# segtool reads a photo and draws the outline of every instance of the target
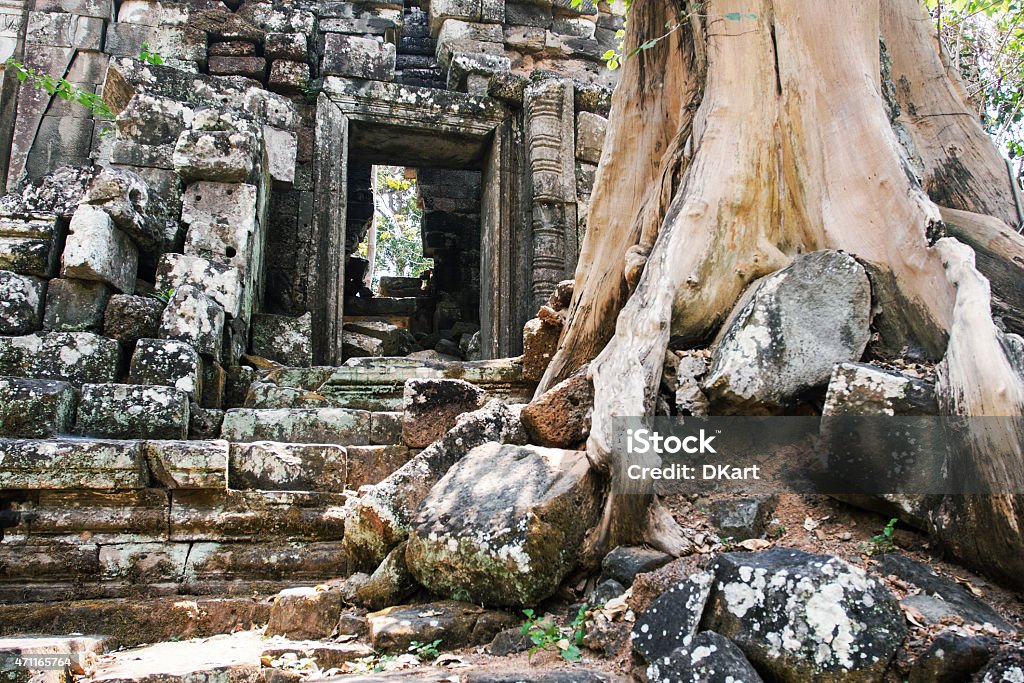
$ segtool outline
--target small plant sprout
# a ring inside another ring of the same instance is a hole
[[[157,65],[161,65],[165,63],[163,56],[150,50],[148,42],[142,42],[141,49],[139,56],[139,60],[149,64]]]
[[[440,638],[429,643],[414,641],[409,644],[408,652],[423,660],[436,660],[440,655],[438,646],[442,643]]]
[[[538,618],[534,610],[528,609],[523,611],[527,618],[521,629],[521,633],[529,638],[533,644],[529,651],[530,662],[537,651],[557,650],[563,659],[570,662],[578,662],[581,657],[580,649],[586,632],[585,627],[588,605],[583,604],[579,609],[575,618],[567,627],[562,628],[552,621]]]
[[[875,555],[888,553],[896,550],[896,546],[894,541],[895,527],[899,520],[892,517],[880,533],[870,538],[867,544],[860,546],[867,551],[869,555]]]

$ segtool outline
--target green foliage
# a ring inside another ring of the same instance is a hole
[[[48,74],[44,74],[13,59],[8,59],[4,64],[4,69],[12,72],[21,84],[37,88],[51,95],[70,102],[74,102],[86,108],[96,117],[110,119],[114,117],[113,113],[99,95],[75,86],[63,78],[55,78]],[[100,131],[101,136],[113,132],[108,127]]]
[[[425,643],[417,641],[412,641],[408,649],[410,653],[421,659],[428,660],[436,660],[440,655],[438,648],[442,641],[440,638],[430,643]]]
[[[867,544],[862,546],[870,555],[875,555],[888,553],[896,550],[896,546],[894,540],[895,526],[898,522],[897,518],[892,518],[883,529],[880,533],[870,538]]]
[[[170,300],[173,296],[174,292],[174,288],[169,288],[163,291],[154,292],[151,296],[165,303],[169,303]]]
[[[1024,180],[1024,3],[1019,0],[926,0],[952,68],[959,73],[966,87],[969,99],[983,125],[998,145],[1015,164],[1018,181]]]
[[[139,60],[149,64],[157,65],[161,65],[165,63],[164,58],[159,54],[149,50],[149,44],[146,42],[142,42],[141,49],[139,56]]]
[[[375,166],[375,217],[377,233],[374,275],[416,276],[424,270],[432,267],[432,260],[423,257],[421,232],[422,210],[418,205],[419,197],[415,180],[406,178],[401,167]],[[366,256],[364,244],[361,248],[362,254]]]
[[[557,650],[563,659],[570,662],[578,662],[581,657],[581,648],[586,631],[585,624],[587,615],[588,605],[584,604],[579,609],[573,621],[566,627],[560,627],[552,621],[539,618],[533,609],[522,610],[527,619],[521,627],[521,634],[528,637],[533,644],[529,651],[529,660],[537,651],[552,650]]]

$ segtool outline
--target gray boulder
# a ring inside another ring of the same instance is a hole
[[[10,271],[0,270],[0,335],[11,336],[23,335],[41,329],[43,310],[48,282],[40,278],[15,273]]]
[[[689,639],[685,645],[674,650],[667,656],[649,665],[646,671],[648,683],[761,683],[761,678],[739,648],[726,638],[712,631],[705,631]]]
[[[414,578],[434,593],[458,599],[494,605],[532,605],[552,595],[579,559],[578,554],[587,531],[596,523],[601,506],[601,494],[598,481],[584,452],[490,443],[476,448],[452,467],[423,500],[412,528],[406,559]]]
[[[860,359],[868,341],[871,312],[871,288],[865,269],[849,255],[836,251],[820,251],[798,257],[787,267],[754,283],[735,308],[715,346],[710,370],[702,385],[706,394],[721,407],[735,410],[776,409],[797,400],[808,391],[825,386],[836,364]]]
[[[716,577],[702,625],[734,641],[758,670],[776,680],[785,682],[820,681],[879,681],[906,635],[904,616],[894,595],[882,583],[840,558],[806,553],[786,547],[755,553],[729,553],[721,555],[713,567]]]

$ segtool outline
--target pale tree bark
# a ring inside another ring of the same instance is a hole
[[[944,410],[957,415],[1020,415],[1024,410],[1024,382],[1013,346],[991,320],[987,280],[976,270],[972,250],[951,238],[941,239],[941,213],[917,178],[905,135],[891,123],[881,75],[879,35],[895,24],[903,27],[893,40],[926,42],[894,50],[893,67],[912,73],[910,59],[937,59],[929,32],[910,31],[890,17],[924,16],[916,0],[709,0],[688,14],[687,27],[627,61],[613,100],[607,144],[599,167],[589,225],[576,274],[576,289],[560,347],[538,391],[542,391],[588,361],[596,395],[588,453],[594,465],[608,472],[613,484],[602,524],[592,539],[593,548],[642,541],[679,554],[687,541],[654,497],[617,478],[613,417],[652,414],[667,345],[696,346],[711,338],[750,282],[787,264],[797,254],[825,248],[844,250],[893,274],[905,318],[926,346],[944,350],[941,390]],[[943,180],[958,183],[939,197],[960,197],[959,206],[1006,215],[1003,201],[987,182],[991,154],[972,148],[991,144],[973,118],[954,116],[963,131],[956,156],[973,171]],[[1024,482],[1024,457],[1009,443],[979,433],[975,460],[961,464],[987,478],[1002,477],[1000,484]],[[1024,551],[1012,503],[982,496],[957,518],[966,523],[983,519],[999,522],[1000,541],[1024,564]],[[690,9],[665,0],[636,0],[626,49],[655,35],[664,19]],[[907,120],[917,149],[945,150],[946,163],[935,150],[925,167],[949,163],[944,131]],[[967,112],[961,98],[943,97],[945,113]],[[959,551],[968,562],[983,563],[978,547]]]

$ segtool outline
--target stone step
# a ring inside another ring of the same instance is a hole
[[[225,414],[221,435],[223,439],[236,443],[249,443],[257,441],[272,441],[292,443],[352,445],[370,445],[373,420],[369,411],[343,408],[307,408],[261,409],[240,408],[228,410]]]
[[[126,439],[185,439],[188,435],[190,408],[188,393],[174,387],[131,384],[104,383],[100,384],[84,384],[77,412],[75,432],[85,436]]]
[[[361,486],[378,483],[411,459],[416,452],[401,445],[341,446],[330,444],[294,444],[263,441],[247,444],[232,444],[228,480],[230,488],[239,490],[340,492],[346,490],[357,490]]]
[[[429,72],[422,70],[407,70],[405,71],[395,71],[395,81],[404,85],[412,87],[436,89],[446,89],[447,86],[445,77],[439,73],[433,74],[434,70],[428,70]]]
[[[24,673],[24,680],[31,680],[43,683],[60,683],[71,678],[66,676],[66,671],[81,676],[94,665],[97,656],[107,651],[110,639],[104,636],[73,635],[64,637],[32,636],[20,636],[0,638],[0,665],[7,665],[0,668],[6,681],[17,681],[22,680],[17,672],[12,673],[8,667],[13,659],[30,655],[60,659],[68,656],[66,668],[40,672],[30,678],[28,672]]]
[[[415,15],[406,15],[406,20],[403,29],[402,38],[429,38],[429,27],[425,15],[419,14],[424,19],[412,19]]]
[[[419,70],[423,69],[428,70],[437,69],[437,61],[435,57],[431,55],[399,54],[396,58],[395,68],[399,70]]]
[[[404,36],[400,39],[397,52],[400,54],[408,54],[431,55],[436,53],[436,41],[428,37],[410,37]]]

